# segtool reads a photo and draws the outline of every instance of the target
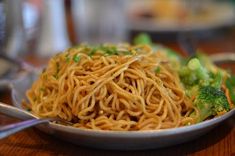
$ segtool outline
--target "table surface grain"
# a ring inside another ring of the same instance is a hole
[[[216,156],[224,156],[235,155],[235,115],[230,118],[211,131],[205,135],[192,141],[178,145],[160,149],[140,151],[122,151],[102,150],[94,149],[86,147],[79,146],[63,141],[48,135],[34,128],[31,128],[24,131],[18,133],[7,138],[0,140],[0,156],[17,155],[49,156],[50,155],[96,155],[100,156],[119,155],[125,156],[130,155],[142,156],[153,155],[174,155],[207,156],[211,155]],[[210,53],[215,53],[229,51],[235,51],[235,32],[228,32],[225,38],[222,36],[216,39],[206,40],[208,41],[199,42],[197,46],[201,49]],[[0,90],[0,101],[8,104],[12,104],[10,97],[10,90]],[[11,123],[18,122],[19,120],[10,118],[0,114],[0,126],[5,125]],[[167,45],[179,51],[179,47],[174,43],[167,43]],[[226,66],[234,71],[235,65],[230,64]],[[27,60],[30,62],[35,62],[35,58],[29,57]]]

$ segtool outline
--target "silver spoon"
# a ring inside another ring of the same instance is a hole
[[[12,106],[1,103],[0,104],[0,113],[2,113],[8,116],[17,118],[21,119],[25,119],[26,120],[18,123],[11,124],[4,126],[0,126],[0,140],[9,136],[25,129],[28,128],[41,124],[49,124],[50,121],[55,121],[60,123],[62,124],[71,125],[73,124],[69,122],[61,119],[59,118],[50,118],[40,119],[32,114],[28,112]]]

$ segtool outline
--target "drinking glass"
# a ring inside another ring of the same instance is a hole
[[[125,4],[125,0],[72,0],[72,13],[74,21],[76,34],[77,34],[77,41],[81,42],[85,42],[91,44],[97,44],[106,42],[111,43],[116,43],[125,42],[128,36],[127,33],[126,11]]]

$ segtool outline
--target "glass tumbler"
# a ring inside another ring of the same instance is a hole
[[[116,43],[125,42],[128,36],[127,31],[127,24],[126,20],[127,14],[126,16],[125,0],[72,0],[72,13],[75,26],[75,29],[77,37],[77,41],[85,43],[94,44],[98,44],[107,42],[110,43]]]

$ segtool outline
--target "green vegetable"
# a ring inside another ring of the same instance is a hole
[[[98,50],[95,48],[93,48],[93,50],[92,48],[88,54],[91,58],[96,52]]]
[[[227,71],[226,71],[223,69],[216,66],[208,56],[203,53],[199,51],[199,52],[196,53],[195,57],[198,58],[204,67],[205,68],[209,71],[213,72],[211,73],[216,73],[220,72],[221,76],[223,77],[227,77],[228,75]]]
[[[232,102],[235,103],[235,76],[232,76],[228,78],[225,83],[227,88],[228,88],[230,96]]]
[[[195,58],[191,59],[188,63],[188,68],[191,70],[196,70],[201,68],[201,65],[199,60]]]
[[[200,62],[197,58],[195,58],[191,59],[188,63],[188,66],[189,70],[192,70],[190,71],[195,72],[196,76],[200,79],[203,80],[207,80],[209,79],[209,75],[206,68],[203,67]]]
[[[105,55],[109,56],[110,55],[117,55],[119,54],[117,48],[115,46],[105,45],[97,45],[99,46],[91,47],[89,54],[88,52],[88,54],[91,58],[95,53],[99,51],[100,52],[101,52]]]
[[[162,69],[158,66],[155,70],[155,73],[159,74],[161,70]]]
[[[116,47],[112,46],[100,46],[100,48],[99,49],[103,51],[106,55],[118,55],[118,52]]]
[[[212,78],[211,86],[212,86],[219,89],[222,87],[223,80],[223,76],[221,72],[219,70],[219,72],[215,74],[211,73],[211,80]]]
[[[202,121],[212,116],[218,115],[221,113],[226,112],[230,110],[230,107],[227,99],[224,93],[224,92],[217,88],[210,86],[204,86],[199,89],[199,93],[194,102],[194,105],[198,108],[200,115],[198,122]]]
[[[209,70],[209,71],[216,72],[218,68],[218,67],[215,66],[209,57],[201,52],[197,52],[195,56],[195,57],[199,59],[203,66]]]
[[[210,83],[210,78],[209,73],[205,67],[203,67],[199,60],[197,58],[193,58],[187,62],[189,63],[181,67],[181,70],[179,70],[179,74],[182,82],[186,88],[190,88],[196,85],[202,86],[207,85]]]
[[[77,63],[80,61],[81,57],[77,55],[76,54],[73,58],[73,61]]]
[[[136,37],[134,39],[134,43],[135,45],[142,44],[152,45],[152,41],[149,35],[145,33],[142,33],[140,34]]]

